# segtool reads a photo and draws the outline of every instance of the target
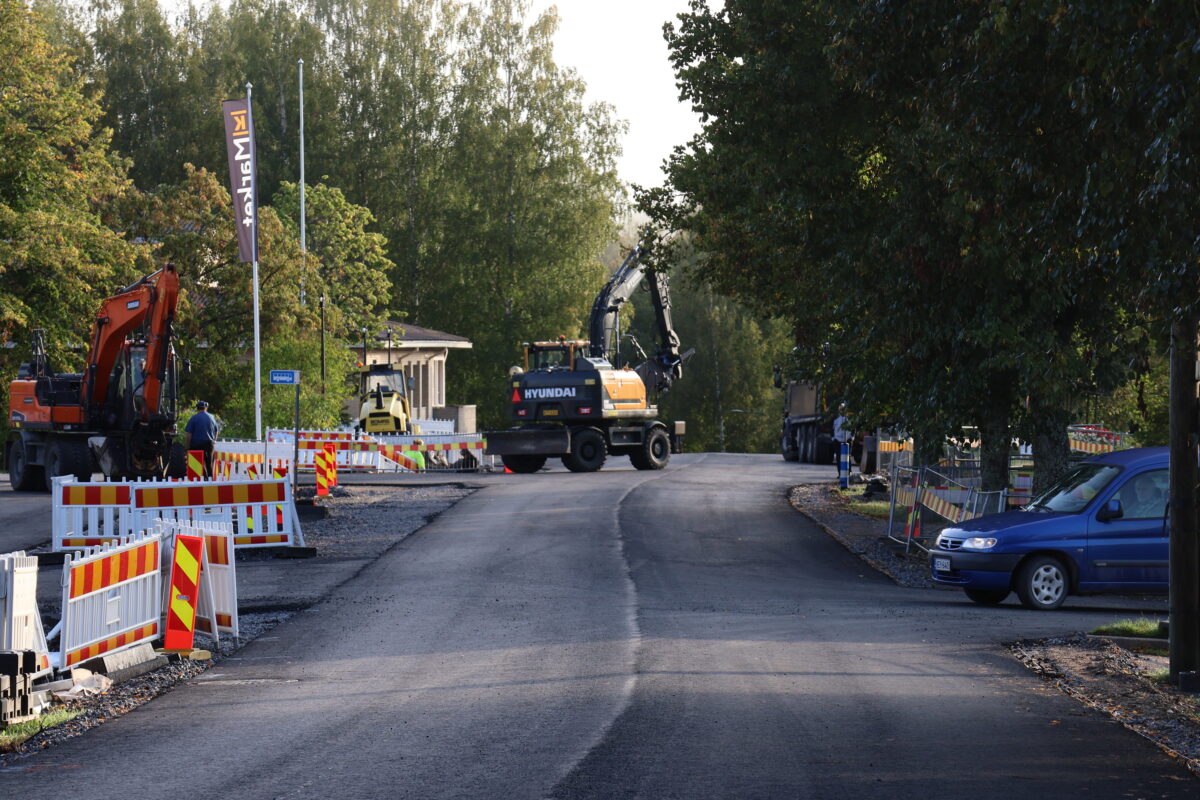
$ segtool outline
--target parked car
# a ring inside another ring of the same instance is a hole
[[[929,555],[932,578],[938,584],[961,587],[972,601],[982,604],[1000,604],[1014,589],[1024,607],[1035,609],[1057,609],[1069,594],[1112,592],[1166,592],[1168,584],[1168,536],[1166,515],[1169,479],[1169,451],[1165,447],[1122,450],[1094,457],[1074,466],[1061,480],[1022,509],[986,516],[943,529]]]

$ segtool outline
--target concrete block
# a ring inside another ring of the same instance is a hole
[[[82,668],[106,675],[115,682],[126,680],[157,668],[167,662],[157,656],[149,642],[144,642],[132,648],[92,659],[81,664]]]

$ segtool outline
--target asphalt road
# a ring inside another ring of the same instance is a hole
[[[973,606],[957,593],[896,588],[787,506],[785,488],[804,479],[829,480],[830,470],[792,465],[770,456],[679,456],[660,474],[618,467],[588,476],[561,472],[497,477],[334,592],[198,679],[82,737],[0,773],[2,796],[158,797],[188,792],[254,798],[885,798],[1137,797],[1196,798],[1200,782],[1146,741],[1057,692],[1016,664],[1000,643],[1018,638],[1082,630],[1115,615],[1112,600],[1082,601],[1054,613]]]

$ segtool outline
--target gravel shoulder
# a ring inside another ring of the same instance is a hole
[[[1200,695],[1181,693],[1174,687],[1153,679],[1169,666],[1166,656],[1134,652],[1099,637],[1074,634],[1060,637],[1015,642],[1008,645],[1014,657],[1039,676],[1083,704],[1105,713],[1127,728],[1152,741],[1169,755],[1182,759],[1193,773],[1200,777]],[[793,486],[787,495],[790,504],[856,555],[901,586],[912,588],[938,588],[927,576],[927,559],[921,551],[905,554],[902,546],[886,537],[887,523],[851,513],[834,487],[824,484]]]
[[[303,561],[276,559],[270,548],[241,550],[237,554],[238,567],[247,566],[246,576],[253,575],[255,568],[281,573],[307,566],[350,560],[374,560],[473,491],[462,486],[440,485],[424,487],[338,487],[320,503],[329,512],[325,519],[303,523],[306,544],[317,549],[317,558]],[[70,701],[61,707],[82,712],[76,718],[35,735],[8,753],[0,753],[0,773],[20,769],[20,757],[52,747],[133,710],[212,667],[302,609],[280,608],[246,609],[245,596],[260,594],[253,586],[243,585],[243,570],[239,569],[239,595],[243,600],[239,620],[240,638],[224,637],[218,649],[203,635],[197,636],[197,647],[211,650],[212,660],[198,661],[173,659],[169,664],[137,677],[114,685],[105,693]]]

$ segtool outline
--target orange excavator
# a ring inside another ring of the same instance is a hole
[[[10,387],[10,430],[6,449],[11,486],[16,490],[50,489],[55,476],[72,475],[87,481],[96,468],[111,480],[130,477],[157,478],[178,473],[186,453],[174,440],[177,418],[176,368],[172,337],[180,281],[174,265],[169,264],[103,301],[95,318],[83,373],[55,373],[48,359],[43,330],[33,331],[32,360],[22,365]]]

